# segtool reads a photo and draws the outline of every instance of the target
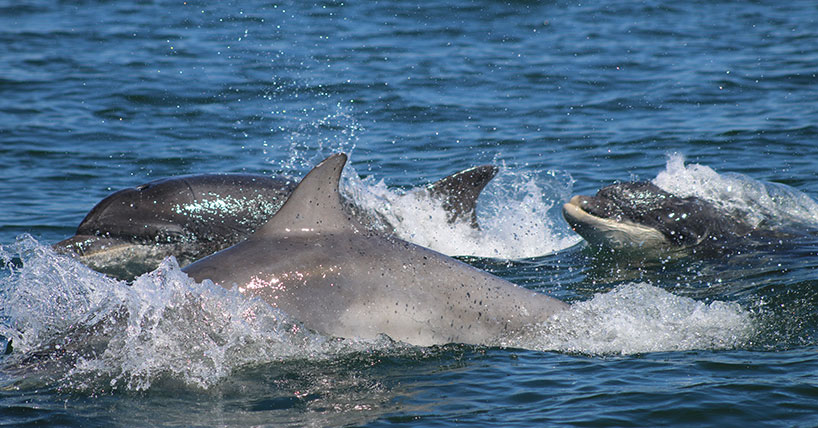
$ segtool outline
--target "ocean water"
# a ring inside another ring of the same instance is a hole
[[[818,422],[818,234],[818,5],[814,2],[643,1],[583,2],[476,1],[408,2],[220,2],[176,1],[120,2],[0,1],[0,350],[0,426],[719,426],[815,426]],[[302,329],[290,315],[211,284],[192,282],[172,260],[127,285],[52,252],[48,245],[69,236],[94,204],[115,190],[172,175],[214,172],[245,172],[300,177],[323,158],[339,150],[350,154],[343,191],[359,205],[388,214],[402,237],[452,255],[513,282],[573,303],[558,322],[504,348],[450,345],[420,349],[383,337],[373,341],[331,338]],[[591,194],[604,185],[631,179],[649,180],[674,193],[700,196],[724,207],[749,210],[758,224],[798,224],[804,235],[770,247],[745,249],[709,257],[643,257],[589,249],[561,218],[560,207],[573,193]],[[491,163],[502,168],[479,199],[480,232],[444,224],[442,211],[411,197],[411,190],[467,167]]]

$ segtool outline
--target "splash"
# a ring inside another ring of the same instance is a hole
[[[720,174],[707,166],[696,164],[685,165],[683,155],[673,154],[668,157],[666,170],[659,173],[653,181],[659,187],[669,192],[683,197],[694,196],[705,200],[727,212],[742,212],[753,226],[762,224],[779,225],[804,224],[818,226],[818,204],[810,197],[794,188],[782,184],[762,182],[738,173],[728,173]]]
[[[576,303],[567,311],[558,315],[554,322],[543,326],[521,341],[511,344],[531,349],[592,354],[615,354],[624,355],[649,352],[680,351],[698,349],[732,349],[748,344],[755,334],[752,314],[736,303],[716,301],[705,303],[685,297],[674,295],[660,288],[642,283],[621,285],[609,292],[595,295],[591,300]]]
[[[289,82],[283,84],[284,92],[275,91],[264,96],[275,107],[270,113],[276,116],[277,127],[269,131],[274,135],[279,134],[287,146],[284,150],[287,156],[279,160],[278,152],[282,149],[280,142],[272,143],[265,140],[263,144],[263,155],[274,155],[270,158],[269,163],[278,164],[278,169],[296,177],[302,171],[310,169],[332,153],[343,151],[351,155],[357,144],[359,134],[364,131],[364,127],[356,117],[353,106],[349,100],[340,100],[320,85],[312,85],[301,82]],[[280,109],[281,105],[303,98],[305,93],[312,98],[311,107],[292,110]]]
[[[531,172],[526,173],[513,171],[503,168],[481,193],[478,205],[478,222],[481,228],[475,229],[466,221],[459,221],[452,224],[447,223],[447,215],[440,201],[430,197],[420,187],[407,191],[387,188],[383,181],[375,181],[370,178],[362,180],[353,172],[347,175],[343,191],[357,205],[369,212],[370,216],[394,227],[394,231],[400,238],[451,256],[468,256],[507,259],[516,259],[546,255],[573,246],[580,240],[562,223],[558,202],[567,198],[571,188],[570,178],[567,174]]]
[[[65,256],[59,255],[26,235],[10,248],[0,247],[9,275],[0,281],[0,335],[10,340],[14,349],[13,357],[4,361],[4,365],[47,366],[56,371],[62,388],[72,390],[147,390],[154,382],[170,379],[195,388],[207,388],[218,383],[237,369],[247,365],[295,359],[317,359],[386,346],[380,341],[339,341],[313,333],[285,314],[257,299],[247,299],[235,290],[227,290],[208,281],[198,284],[181,271],[173,258],[166,259],[159,268],[136,279],[132,285],[106,277]],[[14,267],[9,261],[17,256],[23,262],[21,267]]]

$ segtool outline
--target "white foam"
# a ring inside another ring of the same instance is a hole
[[[521,340],[508,344],[531,349],[598,354],[630,354],[650,352],[679,351],[697,349],[729,349],[739,347],[749,342],[755,331],[751,313],[737,304],[717,301],[706,303],[675,295],[657,287],[642,283],[621,285],[609,292],[595,295],[591,300],[574,303],[569,310],[559,314],[553,322],[544,325]]]
[[[575,245],[579,240],[563,222],[559,211],[560,201],[567,199],[571,189],[571,177],[553,172],[516,172],[504,168],[484,189],[479,199],[477,212],[480,229],[476,230],[465,220],[449,224],[441,202],[427,196],[425,192],[419,192],[421,187],[407,191],[387,188],[383,181],[362,180],[353,172],[347,175],[344,184],[344,192],[351,200],[374,216],[384,219],[395,228],[395,233],[401,238],[452,256],[467,256],[516,259],[546,255]]]
[[[744,214],[753,225],[768,223],[772,225],[787,225],[791,223],[818,225],[818,203],[804,193],[784,184],[762,182],[738,173],[718,173],[708,166],[696,164],[685,165],[683,155],[675,153],[668,156],[666,170],[659,173],[653,182],[662,189],[682,197],[695,196],[705,200],[727,211],[738,211]]]

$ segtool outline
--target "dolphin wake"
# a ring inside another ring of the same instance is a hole
[[[368,341],[331,338],[306,330],[294,319],[257,299],[248,299],[234,290],[226,290],[208,281],[197,283],[186,276],[171,257],[155,270],[136,279],[131,285],[108,278],[65,256],[59,255],[25,234],[12,245],[0,247],[0,254],[5,266],[0,277],[0,335],[8,353],[0,363],[6,369],[27,371],[25,379],[40,377],[59,381],[60,389],[102,392],[119,390],[144,391],[157,382],[175,382],[194,388],[210,388],[241,367],[282,361],[330,359],[344,355],[370,352],[406,354],[426,351],[382,337]],[[598,294],[560,314],[554,322],[506,345],[534,350],[604,354],[622,354],[693,349],[719,349],[740,347],[751,342],[755,333],[753,314],[735,303],[714,302],[704,303],[676,295],[647,284],[631,284]]]

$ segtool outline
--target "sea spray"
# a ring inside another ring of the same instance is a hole
[[[730,172],[718,173],[708,166],[697,164],[685,164],[684,156],[675,153],[668,156],[666,168],[653,179],[654,184],[669,192],[682,197],[695,196],[711,203],[726,212],[739,213],[754,226],[762,225],[766,227],[802,225],[818,227],[818,203],[803,192],[784,184],[763,182],[742,174]]]
[[[447,222],[447,215],[440,200],[431,197],[420,187],[406,191],[388,188],[384,182],[357,178],[357,174],[349,174],[343,188],[344,194],[369,213],[371,218],[382,227],[387,223],[394,226],[394,233],[402,239],[427,247],[448,255],[514,259],[540,256],[553,253],[576,244],[580,239],[570,232],[559,211],[561,201],[567,199],[571,188],[571,179],[567,174],[552,172],[516,172],[503,167],[499,174],[483,190],[478,203],[478,218],[479,228],[475,229],[468,221]]]
[[[573,352],[589,354],[612,354],[623,355],[650,352],[678,351],[700,349],[732,349],[747,344],[756,333],[752,314],[736,303],[717,301],[707,303],[670,293],[660,288],[644,283],[632,283],[619,286],[608,292],[596,294],[590,300],[573,303],[569,310],[557,314],[552,322],[544,324],[525,337],[508,345],[548,351]]]
[[[320,335],[303,328],[298,321],[258,299],[248,299],[235,290],[227,290],[209,281],[198,283],[186,276],[173,258],[166,259],[159,268],[138,278],[131,285],[111,279],[91,270],[70,258],[56,254],[30,237],[24,237],[10,248],[3,248],[4,259],[20,258],[23,266],[6,269],[9,275],[2,279],[0,299],[0,334],[12,341],[13,355],[3,362],[32,370],[49,370],[48,378],[61,378],[61,388],[73,390],[145,390],[158,380],[172,380],[191,387],[207,388],[221,381],[234,370],[242,366],[294,359],[323,359],[348,353],[388,347],[391,342],[387,337],[372,341],[338,340]]]

